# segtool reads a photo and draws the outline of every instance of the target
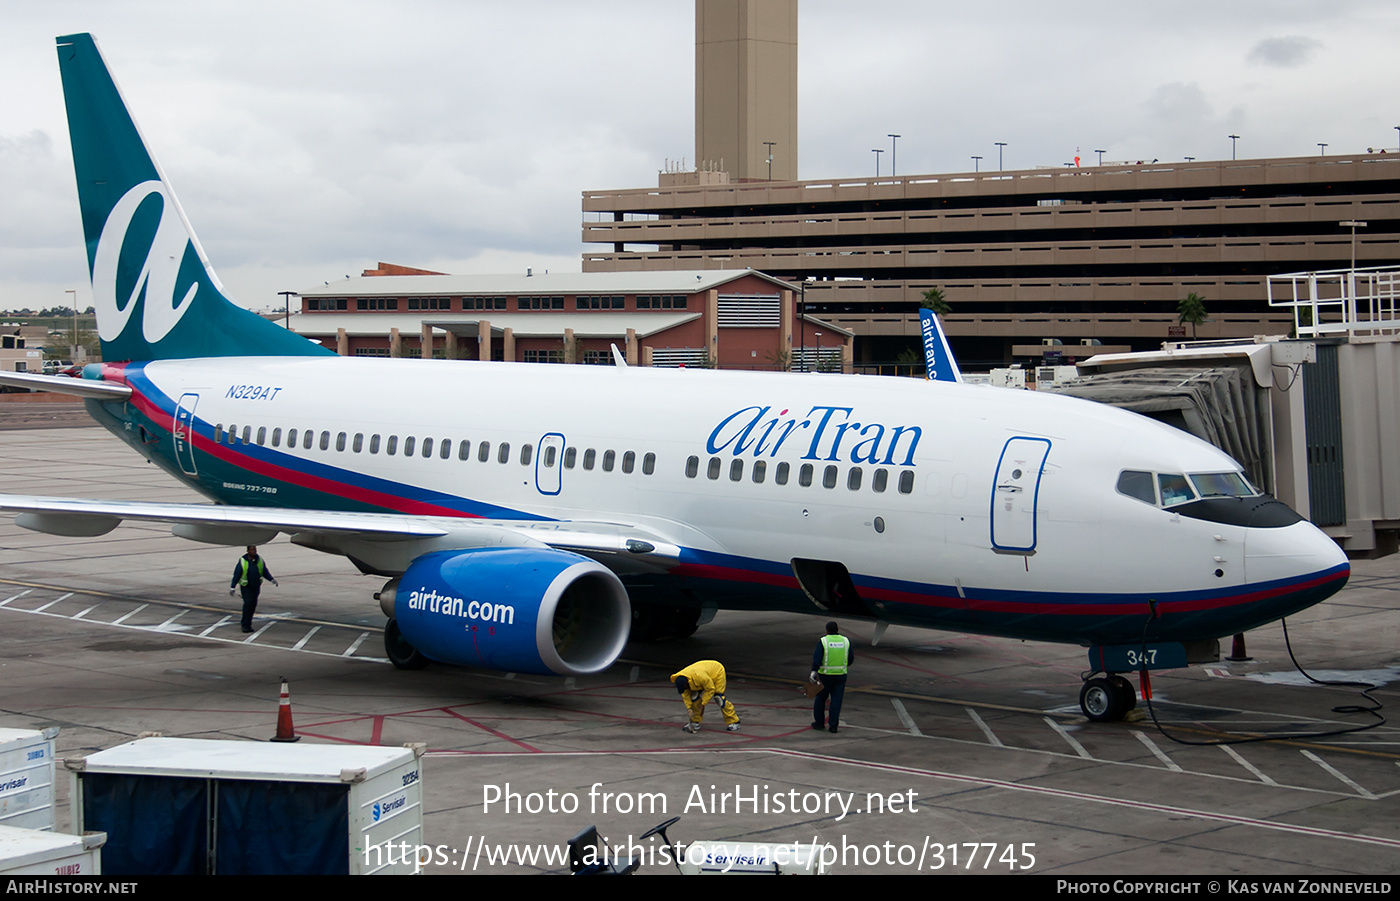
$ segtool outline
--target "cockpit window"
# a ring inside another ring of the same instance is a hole
[[[1119,477],[1117,485],[1118,492],[1151,505],[1156,505],[1156,498],[1153,473],[1144,471],[1123,471]]]
[[[1222,473],[1192,474],[1190,479],[1200,497],[1249,497],[1257,493],[1241,474],[1236,472],[1220,472]]]
[[[1185,476],[1180,474],[1158,474],[1158,479],[1161,495],[1161,502],[1163,507],[1168,507],[1194,500],[1195,496]]]

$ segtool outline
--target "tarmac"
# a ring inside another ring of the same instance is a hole
[[[1313,685],[1296,672],[1279,623],[1248,634],[1250,660],[1153,673],[1154,699],[1122,723],[1090,724],[1077,708],[1086,656],[1082,648],[892,627],[873,648],[871,623],[843,621],[856,653],[839,734],[811,730],[811,707],[800,691],[825,616],[722,612],[688,640],[630,644],[609,671],[582,679],[546,678],[443,667],[398,672],[383,657],[381,612],[372,596],[383,580],[359,575],[347,561],[277,541],[262,550],[281,587],[265,586],[253,635],[238,631],[240,602],[226,591],[239,550],[185,541],[157,524],[126,524],[98,538],[61,538],[28,531],[0,516],[0,727],[59,727],[59,757],[80,757],[154,731],[169,736],[265,741],[274,734],[280,678],[290,680],[295,725],[304,742],[394,745],[423,742],[424,834],[436,852],[428,873],[563,873],[557,850],[589,823],[614,845],[631,843],[644,873],[672,873],[657,839],[636,840],[650,826],[679,815],[669,838],[831,845],[836,873],[1040,874],[1063,877],[1299,875],[1324,879],[1395,872],[1400,843],[1400,730],[1390,725],[1326,737],[1301,736],[1372,725],[1379,718],[1333,709],[1366,703],[1358,689]],[[1381,684],[1371,697],[1393,711],[1400,679],[1400,557],[1358,561],[1342,594],[1289,620],[1287,632],[1299,661],[1318,679],[1368,679]],[[202,499],[99,428],[0,428],[0,485],[5,493],[195,502]],[[743,731],[728,734],[713,709],[697,736],[680,731],[688,718],[667,676],[699,658],[723,661]],[[58,829],[70,827],[67,776],[59,769]],[[1267,740],[1220,745],[1240,736]]]

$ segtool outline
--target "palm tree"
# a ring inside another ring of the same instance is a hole
[[[951,312],[951,306],[947,303],[943,289],[933,287],[922,292],[923,300],[920,307],[929,309],[940,316],[944,316]]]
[[[1178,303],[1179,325],[1190,323],[1192,327],[1192,339],[1196,340],[1197,334],[1196,329],[1198,325],[1206,321],[1207,316],[1203,298],[1193,291]]]

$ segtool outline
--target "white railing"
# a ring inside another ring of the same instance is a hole
[[[1400,335],[1400,266],[1290,273],[1267,277],[1269,306],[1292,309],[1297,337],[1313,338],[1335,335],[1359,336]]]

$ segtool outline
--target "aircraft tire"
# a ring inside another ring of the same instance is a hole
[[[700,608],[663,605],[647,605],[640,607],[635,607],[630,641],[651,642],[687,638],[697,630],[700,612]]]
[[[1126,701],[1120,689],[1109,678],[1097,677],[1085,681],[1080,693],[1080,704],[1082,712],[1091,722],[1109,722],[1121,720],[1127,711]]]
[[[1115,674],[1108,677],[1113,686],[1120,694],[1120,698],[1124,715],[1136,707],[1137,699],[1137,693],[1132,684],[1127,678],[1119,674]]]
[[[384,639],[386,655],[397,669],[406,670],[417,670],[425,668],[429,663],[429,659],[409,643],[399,630],[396,620],[391,619],[385,624]]]

